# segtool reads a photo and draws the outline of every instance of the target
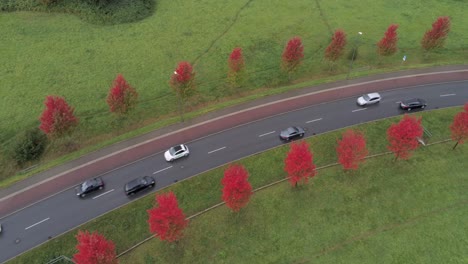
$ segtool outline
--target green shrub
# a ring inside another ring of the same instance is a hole
[[[13,156],[14,159],[20,166],[26,163],[26,162],[36,160],[41,157],[46,147],[48,141],[46,135],[41,131],[37,128],[34,128],[27,131],[23,134],[19,136],[16,143],[14,147]]]

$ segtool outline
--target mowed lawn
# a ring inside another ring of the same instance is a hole
[[[345,173],[338,167],[320,170],[316,178],[308,185],[295,190],[285,182],[254,194],[251,203],[238,215],[232,214],[223,206],[191,221],[184,239],[176,247],[153,240],[120,259],[124,263],[200,263],[209,262],[244,263],[244,258],[253,262],[299,262],[303,258],[315,263],[315,257],[325,251],[319,260],[338,259],[357,258],[363,254],[375,254],[373,261],[369,256],[369,263],[379,262],[377,257],[391,257],[399,254],[422,258],[417,250],[424,250],[434,243],[442,243],[444,247],[451,247],[454,259],[447,257],[448,261],[457,259],[466,247],[466,208],[468,177],[468,145],[462,145],[452,152],[453,141],[419,149],[409,161],[394,161],[391,155],[371,159],[356,173]],[[60,255],[72,256],[75,252],[76,241],[74,237],[78,230],[96,230],[114,242],[119,253],[150,236],[146,210],[152,207],[155,195],[151,194],[94,220],[14,259],[11,263],[44,263]],[[171,186],[158,192],[174,191],[187,217],[221,202],[221,179],[226,165]],[[284,159],[290,147],[284,146],[237,161],[246,167],[250,174],[249,180],[255,189],[285,178]],[[449,126],[460,107],[427,111],[416,114],[423,117],[422,123],[433,135],[428,142],[435,142],[449,137]],[[307,138],[314,156],[314,162],[319,167],[335,163],[337,159],[335,148],[343,129]],[[402,117],[395,117],[353,127],[365,133],[370,155],[387,152],[386,129]],[[441,237],[440,241],[423,239],[424,235]],[[452,244],[441,239],[455,237]],[[416,240],[403,243],[405,236]],[[421,233],[420,230],[431,230],[432,233]],[[439,259],[444,262],[446,255],[441,255]],[[396,236],[388,236],[392,232],[396,232]],[[441,254],[449,254],[441,248]],[[363,237],[354,242],[355,237]],[[441,228],[433,230],[436,225]]]
[[[356,72],[382,68],[419,67],[437,64],[466,63],[468,56],[466,52],[468,22],[463,1],[401,1],[389,3],[383,0],[369,1],[349,0],[312,2],[303,0],[287,1],[180,1],[158,0],[154,15],[140,22],[110,26],[104,26],[89,24],[72,15],[50,13],[18,12],[0,13],[0,31],[2,35],[0,50],[2,84],[0,88],[0,143],[5,151],[10,148],[15,135],[24,130],[39,125],[38,118],[42,111],[46,95],[63,95],[75,109],[81,123],[71,140],[79,148],[102,142],[130,130],[170,117],[177,116],[175,96],[168,86],[168,80],[178,62],[186,60],[194,64],[199,95],[191,104],[207,107],[229,95],[239,93],[226,88],[227,59],[233,47],[243,47],[248,77],[243,92],[265,93],[284,82],[279,67],[281,54],[287,40],[294,36],[302,37],[305,49],[305,59],[303,65],[294,77],[295,82],[323,78],[346,73],[349,63],[344,57],[330,73],[328,64],[323,61],[323,51],[328,44],[333,30],[340,28],[348,33],[348,50],[353,43],[359,45],[359,54],[355,66]],[[110,114],[105,101],[110,85],[119,72],[138,90],[140,102],[134,113],[123,124]],[[420,39],[436,18],[445,15],[452,18],[452,29],[444,49],[424,57],[419,46]],[[375,53],[375,45],[391,23],[399,23],[400,51],[392,57],[380,61]],[[402,55],[408,55],[408,60],[401,66]],[[60,155],[59,150],[50,149],[49,153]],[[364,33],[358,41],[358,30]],[[263,86],[270,89],[254,90]]]

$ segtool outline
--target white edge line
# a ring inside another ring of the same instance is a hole
[[[442,94],[444,95],[440,95],[440,97],[454,96],[457,94]]]
[[[221,148],[213,150],[213,151],[208,152],[208,154],[214,153],[214,152],[227,148],[225,147],[221,147]]]
[[[153,175],[166,170],[171,168],[174,166],[171,166],[167,167],[163,169],[153,172]]]
[[[44,219],[32,225],[25,228],[25,230],[27,230],[31,228],[44,222],[50,219],[51,218],[48,218]]]
[[[248,108],[242,110],[202,122],[153,138],[128,147],[99,158],[58,174],[43,181],[36,183],[4,197],[0,198],[0,202],[20,194],[39,185],[43,184],[61,176],[102,160],[148,143],[168,136],[177,133],[221,119],[240,113],[254,109],[263,107],[274,104],[296,99],[296,98],[330,91],[343,89],[349,87],[358,86],[364,84],[368,84],[391,80],[399,80],[413,77],[440,74],[446,74],[462,72],[467,72],[466,68],[461,70],[449,71],[444,71],[427,73],[408,75],[397,77],[393,77],[354,84],[340,86],[319,91],[316,91],[263,104]],[[242,124],[220,131],[211,134],[203,137],[192,140],[191,142],[194,142],[203,138],[245,125],[256,122],[276,116],[323,104],[323,102],[298,109],[292,110],[256,120]],[[70,188],[60,191],[14,211],[0,218],[1,219],[5,218],[38,203],[48,199],[60,193],[72,188],[74,187],[72,185]],[[406,87],[397,87],[393,89],[385,90],[386,91],[392,91],[423,86],[426,85],[434,85],[446,83],[453,83],[464,82],[467,80],[460,80],[456,81],[452,81],[417,85]],[[158,154],[156,153],[126,164],[125,164],[101,174],[99,175],[104,175],[119,169],[130,165]],[[342,100],[348,98],[339,98],[341,99],[328,101],[326,103]]]
[[[262,134],[257,137],[262,137],[270,134],[275,133],[275,131],[273,131],[263,134]]]
[[[108,191],[94,197],[91,199],[95,199],[100,197],[113,191],[115,190],[113,189],[112,189]]]
[[[318,118],[320,119],[316,119],[308,121],[305,123],[310,123],[322,120],[322,118]]]
[[[364,110],[368,109],[367,108],[363,108],[361,109],[357,109],[352,111],[352,112],[356,112]]]
[[[168,188],[173,185],[181,183],[206,172],[212,170],[223,167],[227,164],[238,161],[242,159],[250,157],[262,152],[278,148],[284,145],[278,145],[252,154],[235,160],[230,162],[225,163],[218,166],[201,172],[184,179],[172,184],[166,186],[160,189],[156,189],[131,201],[126,202],[110,210],[100,214],[87,221],[65,231],[55,236],[54,239],[62,236],[70,231],[75,229],[77,230],[82,226],[102,216],[111,212],[119,209],[125,206],[134,201],[142,199],[147,196],[152,194],[153,192],[162,191]],[[399,115],[394,115],[387,117],[373,120],[365,122],[336,129],[328,131],[322,134],[328,133],[355,126],[373,122],[393,118]],[[37,248],[44,244],[48,243],[50,240],[46,240],[19,254],[6,260],[6,262],[11,260],[15,258],[20,255],[24,254]],[[452,107],[442,107],[436,110],[451,108]],[[427,112],[434,111],[432,110],[428,110]]]

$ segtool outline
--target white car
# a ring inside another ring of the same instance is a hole
[[[189,150],[187,146],[183,144],[179,145],[172,147],[164,153],[164,158],[165,156],[166,161],[170,162],[180,158],[185,157],[189,155]]]
[[[370,93],[362,96],[357,99],[357,104],[361,106],[363,106],[377,103],[381,101],[381,97],[379,93]]]

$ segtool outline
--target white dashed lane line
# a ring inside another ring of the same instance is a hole
[[[450,96],[454,96],[457,94],[442,94],[444,95],[440,95],[440,97],[446,97]]]
[[[173,167],[174,166],[171,166],[167,167],[163,169],[153,172],[153,174],[156,174],[160,172],[164,171]]]
[[[91,199],[95,199],[100,197],[113,191],[115,190],[113,189],[112,189],[108,191],[94,197]]]
[[[310,123],[322,120],[322,118],[318,118],[318,119],[311,120],[306,122],[306,123]]]
[[[51,218],[48,218],[44,219],[32,225],[25,228],[25,230],[27,230],[31,228],[44,222],[50,219]]]
[[[223,147],[216,149],[209,152],[207,153],[209,154],[219,151],[226,148],[227,147]]]
[[[352,111],[352,112],[356,112],[365,110],[368,108],[360,108],[362,109],[357,109]]]
[[[270,134],[275,133],[275,131],[270,131],[272,132],[265,133],[258,136],[258,137],[262,137]]]

